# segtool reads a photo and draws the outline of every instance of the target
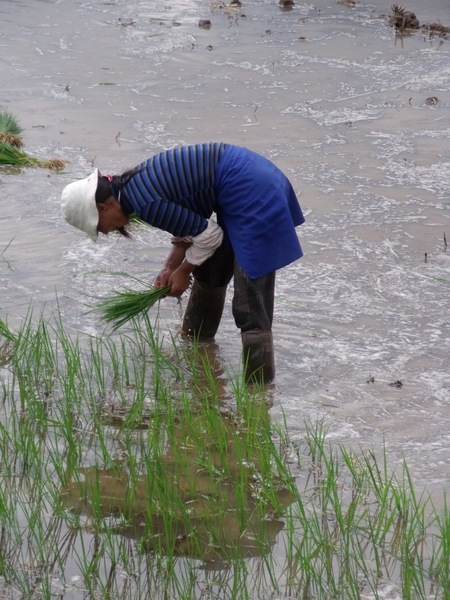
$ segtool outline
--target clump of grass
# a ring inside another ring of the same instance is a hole
[[[171,286],[160,287],[147,286],[144,290],[135,291],[137,290],[126,289],[117,292],[100,302],[93,310],[101,314],[101,319],[113,325],[113,332],[134,318],[143,315],[170,291]]]
[[[13,146],[1,139],[0,140],[0,164],[6,164],[22,166],[37,166],[56,171],[62,170],[67,163],[67,161],[58,159],[43,160],[30,156],[25,152],[14,146]]]
[[[5,110],[0,112],[0,140],[13,147],[20,148],[23,146],[23,142],[21,138],[22,131],[23,131],[18,122],[16,117],[9,111]]]

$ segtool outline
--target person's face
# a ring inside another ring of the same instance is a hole
[[[115,198],[112,195],[105,203],[97,204],[97,208],[99,215],[99,219],[97,227],[97,231],[106,235],[110,232],[122,227],[128,223],[129,219],[122,211],[119,204]]]

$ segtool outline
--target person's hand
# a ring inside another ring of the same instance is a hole
[[[163,287],[167,287],[165,286],[169,285],[169,280],[172,273],[172,271],[171,271],[165,267],[164,267],[157,276],[154,282],[154,286],[158,288]]]
[[[195,267],[185,260],[184,260],[180,266],[173,272],[168,281],[168,285],[172,286],[170,291],[168,294],[169,296],[180,297],[188,288],[190,284],[191,278],[191,272]]]
[[[171,284],[170,279],[175,270],[179,268],[185,257],[186,249],[192,244],[185,242],[179,242],[174,244],[166,260],[163,268],[157,276],[154,283],[154,287],[164,287]]]

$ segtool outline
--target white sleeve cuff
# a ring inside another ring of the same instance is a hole
[[[224,235],[220,226],[213,219],[207,219],[208,226],[202,233],[192,238],[192,245],[186,251],[185,257],[189,263],[198,266],[208,259],[222,243]]]

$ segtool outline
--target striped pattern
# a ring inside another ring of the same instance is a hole
[[[189,235],[197,236],[207,228],[207,220],[216,209],[216,193],[214,187],[216,169],[225,148],[224,143],[211,143],[173,149],[154,156],[139,166],[140,171],[133,175],[121,190],[121,202],[130,213],[134,212],[143,220],[156,227],[180,237]]]

